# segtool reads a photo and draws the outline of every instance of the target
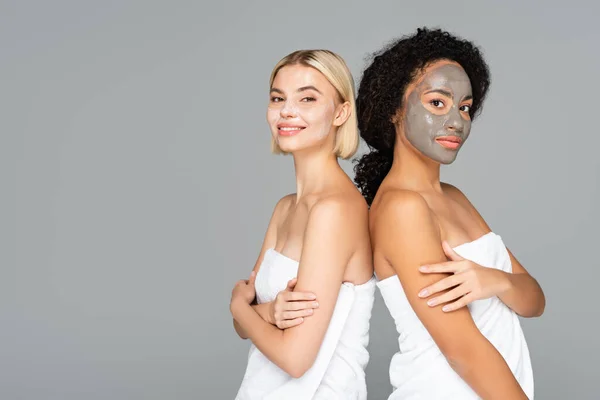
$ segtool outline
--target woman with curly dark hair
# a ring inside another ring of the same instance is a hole
[[[377,54],[364,72],[357,97],[357,110],[361,135],[372,150],[357,163],[355,180],[370,206],[370,228],[375,268],[381,293],[398,329],[400,351],[391,359],[390,376],[394,390],[389,399],[518,399],[533,398],[533,376],[528,348],[518,318],[540,316],[545,308],[544,294],[536,281],[506,248],[500,236],[496,235],[461,191],[451,185],[440,182],[440,165],[452,163],[469,135],[472,120],[480,110],[490,84],[488,68],[478,48],[471,43],[440,30],[419,29],[414,35],[401,38]]]
[[[295,167],[297,193],[283,197],[275,207],[257,260],[249,280],[238,281],[232,292],[230,308],[237,334],[252,341],[245,375],[237,395],[236,400],[323,399],[347,399],[366,400],[365,368],[369,358],[367,351],[369,324],[376,286],[373,271],[368,224],[368,205],[339,164],[338,159],[352,157],[358,146],[359,138],[356,119],[353,78],[343,59],[334,53],[326,50],[300,50],[285,56],[271,72],[267,118],[272,137],[271,148],[274,153],[291,154]]]

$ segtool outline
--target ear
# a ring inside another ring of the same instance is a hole
[[[397,125],[401,122],[401,111],[402,110],[398,109],[391,118],[390,121],[392,124],[396,126]]]
[[[350,103],[347,101],[338,106],[337,109],[336,115],[334,119],[333,124],[334,126],[338,127],[342,125],[347,121],[351,114],[351,107]]]

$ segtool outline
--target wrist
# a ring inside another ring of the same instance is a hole
[[[507,292],[512,289],[513,285],[512,278],[511,280],[512,274],[507,272],[502,271],[498,271],[500,274],[500,291],[499,295],[503,294]]]
[[[266,322],[272,325],[275,325],[272,321],[271,312],[272,302],[267,302],[269,303],[264,303],[260,304],[252,305],[253,310]]]
[[[264,310],[266,315],[263,316],[266,322],[267,322],[272,325],[275,325],[275,321],[274,321],[272,309],[273,307],[273,302],[269,302],[265,304],[265,310]]]

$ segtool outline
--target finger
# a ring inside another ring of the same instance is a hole
[[[314,312],[312,308],[303,310],[295,311],[287,311],[283,313],[283,319],[286,320],[292,320],[297,318],[306,317],[312,315],[313,315]]]
[[[316,297],[313,293],[309,292],[285,292],[283,298],[287,301],[299,301],[314,300],[317,298]]]
[[[286,302],[283,308],[287,311],[294,311],[306,309],[311,309],[318,308],[319,306],[318,302],[314,301],[295,301],[291,302]]]
[[[442,311],[447,312],[449,312],[454,311],[466,306],[476,300],[475,296],[470,293],[453,302],[454,303],[446,304],[443,308],[442,306]]]
[[[440,296],[431,299],[427,301],[427,304],[432,307],[440,304],[447,303],[460,297],[468,293],[468,290],[463,286],[465,285],[461,285]]]
[[[442,241],[442,245],[444,252],[449,259],[455,261],[460,261],[464,259],[464,258],[457,254],[447,241]]]
[[[288,280],[287,289],[291,291],[295,286],[297,282],[297,278],[294,278],[289,281]]]
[[[251,273],[250,277],[248,281],[249,286],[250,285],[254,285],[256,278],[256,272],[253,270]]]
[[[464,277],[460,275],[452,275],[445,278],[423,289],[418,295],[419,297],[424,298],[447,289],[452,288],[464,282]]]
[[[285,329],[293,327],[301,324],[304,320],[303,318],[295,318],[297,319],[290,320],[286,320],[281,322],[278,326],[281,329]]]
[[[454,260],[449,262],[443,262],[434,264],[424,265],[419,267],[419,271],[423,273],[453,273],[458,270],[458,266]]]

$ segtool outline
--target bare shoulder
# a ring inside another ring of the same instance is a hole
[[[386,222],[393,223],[403,221],[417,221],[432,217],[432,212],[428,204],[421,194],[415,191],[400,189],[389,190],[383,194],[377,206],[377,219]]]
[[[294,203],[296,198],[296,194],[292,193],[285,196],[280,199],[275,206],[273,213],[274,220],[277,220],[286,215],[290,208]]]
[[[368,207],[366,202],[362,196],[357,192],[356,194],[352,193],[338,193],[325,196],[316,201],[310,211],[309,220],[320,221],[319,224],[323,224],[332,222],[341,223],[341,226],[346,226],[367,221],[368,215]]]
[[[295,193],[291,193],[281,198],[277,203],[275,209],[278,210],[282,210],[289,209],[289,208],[294,202],[297,196]]]
[[[470,204],[469,200],[463,192],[455,186],[448,183],[443,182],[442,181],[441,186],[444,192],[454,200],[460,203],[465,204]]]
[[[371,222],[371,236],[375,252],[386,261],[397,274],[403,271],[414,271],[415,266],[422,265],[425,261],[430,262],[437,259],[431,256],[441,252],[441,237],[440,228],[434,213],[425,199],[420,193],[414,191],[399,189],[389,190],[378,202],[377,216]],[[381,272],[385,275],[389,275],[391,271],[384,268]],[[406,275],[402,279],[406,279]]]
[[[480,213],[463,192],[456,187],[450,184],[446,183],[442,183],[442,188],[447,195],[466,209],[475,219],[478,223],[482,229],[487,230],[492,230],[491,229]]]

